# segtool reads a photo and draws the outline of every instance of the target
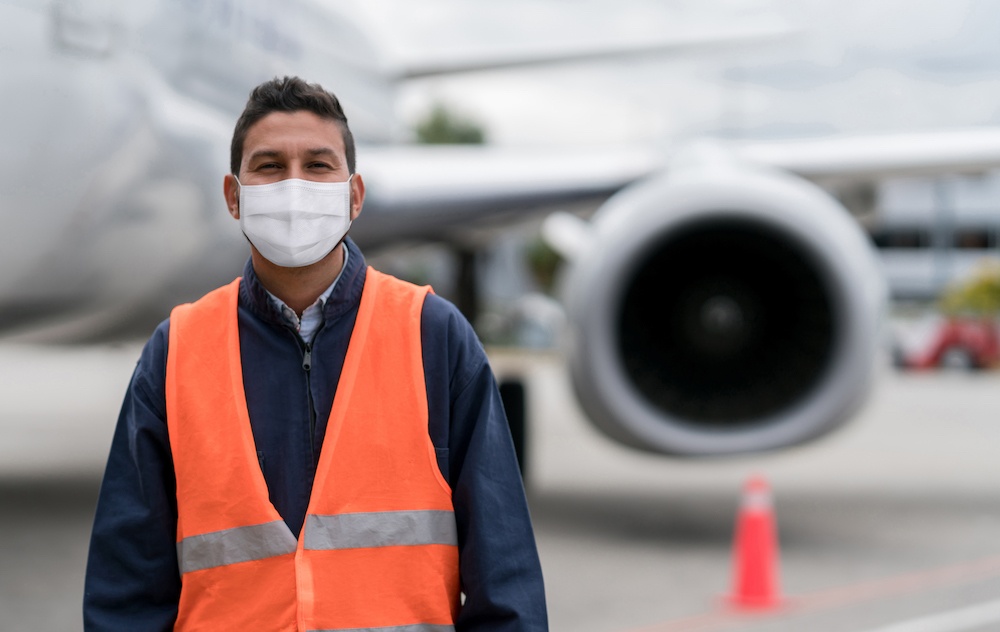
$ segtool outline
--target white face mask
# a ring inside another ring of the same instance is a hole
[[[244,233],[261,255],[276,265],[284,267],[301,267],[313,264],[329,254],[344,237],[351,225],[350,208],[350,178],[344,182],[317,182],[298,179],[288,179],[265,185],[240,185],[240,226]]]

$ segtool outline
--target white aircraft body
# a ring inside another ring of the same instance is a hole
[[[251,86],[276,75],[296,74],[325,85],[341,97],[358,142],[358,169],[366,178],[369,197],[351,233],[363,248],[420,240],[456,241],[468,225],[578,201],[607,199],[588,222],[557,213],[544,226],[549,239],[571,258],[564,291],[570,332],[569,361],[577,394],[590,420],[613,439],[640,449],[679,456],[723,455],[781,448],[814,439],[839,426],[861,402],[870,382],[886,291],[879,265],[855,218],[820,186],[832,183],[867,184],[892,175],[979,171],[1000,165],[1000,129],[736,145],[705,142],[682,148],[625,147],[620,150],[524,150],[490,147],[422,147],[393,144],[392,98],[399,72],[390,72],[364,34],[319,1],[269,2],[247,0],[0,0],[0,49],[3,77],[0,261],[0,332],[69,342],[150,330],[172,307],[238,275],[247,255],[247,244],[222,204],[221,187],[233,125]],[[477,58],[464,68],[491,67]]]

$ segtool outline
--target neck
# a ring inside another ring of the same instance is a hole
[[[305,309],[314,303],[323,292],[330,286],[340,273],[344,264],[344,246],[342,241],[329,254],[319,261],[311,265],[298,268],[279,267],[266,259],[253,247],[251,258],[255,273],[263,286],[287,305],[300,317]]]

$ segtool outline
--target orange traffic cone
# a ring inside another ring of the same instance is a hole
[[[734,537],[733,566],[733,583],[732,592],[728,599],[730,604],[742,609],[767,609],[779,606],[781,602],[779,585],[777,536],[772,497],[768,483],[763,477],[755,476],[746,481]]]

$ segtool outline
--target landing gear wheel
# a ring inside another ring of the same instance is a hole
[[[503,381],[499,386],[499,391],[507,418],[518,461],[522,479],[526,477],[526,421],[525,388],[521,381]]]

